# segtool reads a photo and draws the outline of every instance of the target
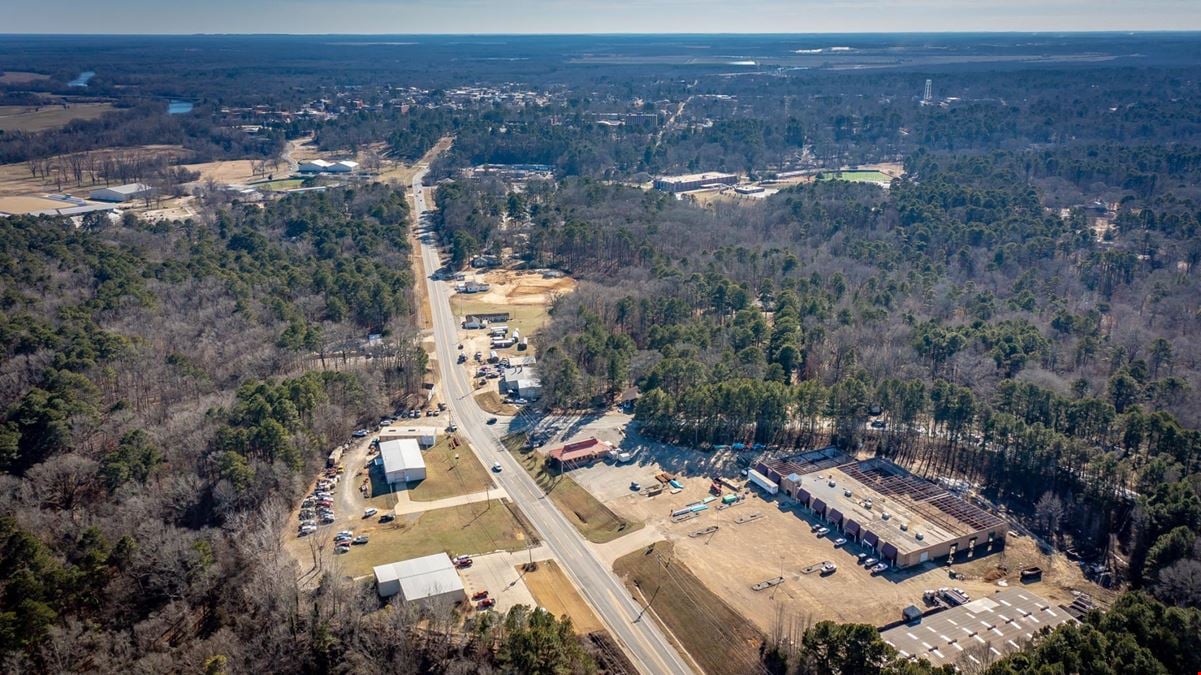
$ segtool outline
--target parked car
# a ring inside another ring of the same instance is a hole
[[[335,554],[342,554],[347,553],[351,550],[349,545],[340,545],[335,547]]]
[[[824,536],[828,534],[830,530],[826,527],[819,527],[816,531],[816,533],[819,537]]]
[[[372,517],[378,513],[378,509],[374,508],[375,507],[371,507],[364,510],[363,517],[364,519]]]
[[[378,522],[382,524],[391,522],[395,520],[395,516],[392,514],[385,514],[380,517]]]
[[[887,562],[881,562],[871,568],[871,572],[874,574],[878,574],[883,572],[887,570],[889,566]]]
[[[486,590],[482,590],[472,595],[471,598],[474,602],[475,601],[481,600],[487,597],[489,592]]]
[[[353,537],[354,535],[353,531],[349,530],[338,531],[337,536],[342,537]]]
[[[641,488],[640,483],[636,482],[637,481],[632,481],[630,485],[630,490],[633,491],[639,491]]]
[[[497,421],[497,417],[490,417],[486,420],[486,424],[490,425],[494,425]]]
[[[444,411],[448,408],[447,407],[446,403],[442,402],[438,402],[437,407],[439,411]]]
[[[452,433],[456,431],[457,431],[457,426],[453,421],[448,424],[447,429],[448,432]]]
[[[477,603],[476,607],[480,610],[488,609],[492,607],[496,604],[496,600],[493,598],[485,598]]]
[[[384,419],[379,422],[379,427],[384,428],[389,426],[393,424],[393,420],[389,419]]]
[[[874,557],[866,557],[862,562],[865,567],[870,568],[876,565],[880,561]]]
[[[361,438],[365,437],[370,433],[366,428],[361,428],[356,430],[351,434],[355,438]]]
[[[840,547],[846,544],[847,540],[844,538],[840,537],[835,539],[833,543],[834,547]]]
[[[471,557],[466,555],[457,556],[452,559],[452,563],[457,567],[470,567],[473,561]]]
[[[306,536],[316,531],[317,527],[314,525],[309,524],[305,524],[300,527],[298,531],[299,536]]]
[[[352,541],[352,545],[364,545],[368,543],[369,539],[368,535],[361,535],[356,537]]]
[[[457,359],[457,363],[465,363],[467,359],[466,355],[461,353],[460,352]]]

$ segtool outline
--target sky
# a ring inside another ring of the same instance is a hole
[[[548,33],[813,33],[991,31],[1201,30],[1201,0],[506,0],[105,0],[3,0],[0,4],[0,33],[293,33],[297,34]]]

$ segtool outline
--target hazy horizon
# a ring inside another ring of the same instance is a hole
[[[513,0],[504,4],[482,0],[352,0],[334,5],[318,0],[213,0],[207,3],[165,6],[154,0],[119,0],[82,6],[71,0],[13,0],[5,12],[5,34],[82,35],[194,35],[198,34],[377,35],[810,34],[965,33],[1189,32],[1201,30],[1201,4],[1184,0],[1120,0],[1100,5],[1082,0],[980,0],[966,9],[952,0],[752,0],[734,5],[716,0],[662,0],[559,3],[548,0]]]

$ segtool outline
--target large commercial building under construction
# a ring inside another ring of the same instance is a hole
[[[1000,550],[1004,546],[1008,525],[1004,520],[955,496],[936,484],[911,474],[894,463],[878,458],[856,461],[834,448],[825,448],[791,457],[760,462],[754,469],[789,496],[844,533],[845,537],[875,549],[881,558],[899,569],[951,556],[961,560]]]

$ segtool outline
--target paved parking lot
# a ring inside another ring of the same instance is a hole
[[[468,597],[485,589],[497,602],[493,609],[499,613],[504,613],[514,606],[520,604],[535,608],[537,604],[522,578],[519,566],[528,561],[532,555],[535,561],[548,559],[550,553],[543,547],[538,547],[531,552],[497,553],[473,557],[473,566],[460,571]]]

